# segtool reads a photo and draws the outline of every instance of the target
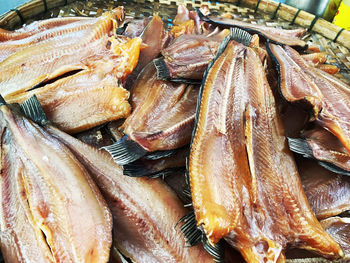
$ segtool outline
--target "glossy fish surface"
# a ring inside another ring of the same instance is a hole
[[[350,177],[333,173],[326,169],[318,165],[316,161],[305,159],[298,160],[298,168],[305,193],[307,197],[311,207],[318,219],[323,219],[338,215],[350,209]]]
[[[350,87],[338,79],[333,76],[321,71],[318,69],[309,65],[295,50],[287,46],[281,46],[270,44],[269,49],[271,54],[274,58],[278,65],[280,73],[280,90],[284,98],[290,102],[303,102],[311,109],[318,124],[332,133],[337,137],[349,153],[350,150]]]
[[[114,242],[117,248],[134,262],[141,263],[148,262],[153,263],[174,262],[186,262],[191,263],[206,262],[212,262],[212,258],[199,246],[190,248],[186,246],[184,238],[179,230],[175,229],[175,225],[182,216],[186,214],[186,210],[181,202],[172,191],[159,180],[150,180],[146,178],[134,178],[123,175],[122,168],[115,163],[107,152],[95,149],[62,132],[55,128],[47,125],[47,130],[51,133],[59,140],[66,144],[77,157],[85,166],[93,176],[93,178],[99,187],[112,212],[114,223]]]
[[[37,45],[30,46],[12,55],[0,63],[0,93],[6,98],[28,90],[33,88],[37,85],[72,71],[86,69],[97,60],[108,56],[112,56],[118,54],[119,50],[113,50],[114,42],[119,41],[120,37],[109,37],[109,35],[123,17],[124,13],[122,8],[118,8],[113,11],[104,13],[101,17],[98,18],[97,22],[87,29],[62,36],[62,38],[55,38],[51,40],[42,42]],[[67,35],[71,35],[70,39]],[[138,59],[138,52],[136,54]]]
[[[189,162],[189,172],[193,205],[198,226],[202,228],[209,240],[214,244],[223,238],[239,250],[247,262],[285,262],[284,251],[287,244],[315,251],[326,257],[335,258],[342,255],[342,251],[335,241],[324,231],[310,208],[303,190],[292,154],[289,150],[284,136],[283,127],[276,108],[274,98],[267,82],[264,69],[258,56],[253,49],[226,39],[221,46],[219,55],[208,71],[200,93],[201,103],[198,109],[194,136],[192,140]],[[223,52],[224,43],[227,45]]]
[[[2,136],[1,151],[1,178],[0,182],[1,214],[0,222],[1,232],[1,249],[6,262],[102,262],[107,262],[112,240],[112,221],[110,212],[97,187],[92,180],[89,173],[66,146],[53,137],[37,124],[23,117],[17,108],[1,105],[0,110],[1,121],[0,126]]]

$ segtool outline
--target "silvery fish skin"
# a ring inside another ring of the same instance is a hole
[[[350,87],[338,79],[310,65],[293,49],[287,46],[280,46],[269,43],[268,48],[270,54],[274,59],[279,69],[280,79],[280,90],[284,98],[290,102],[303,102],[312,112],[317,123],[322,127],[333,133],[340,141],[345,148],[350,152],[350,105]]]
[[[37,85],[60,76],[68,72],[76,70],[88,69],[90,64],[98,63],[96,61],[112,53],[117,54],[122,52],[119,50],[108,50],[108,44],[110,40],[109,34],[120,24],[124,14],[123,8],[120,7],[104,14],[98,18],[96,23],[84,30],[64,35],[62,38],[57,38],[34,45],[17,52],[0,63],[0,92],[5,99],[33,88]],[[112,40],[118,41],[119,37],[115,40],[113,35]]]
[[[112,212],[115,227],[114,230],[114,243],[119,250],[133,262],[142,263],[146,262],[153,263],[160,263],[167,262],[171,263],[180,262],[196,263],[201,262],[205,263],[212,262],[212,258],[205,251],[202,247],[186,247],[185,240],[181,233],[175,226],[179,219],[186,214],[187,210],[184,208],[182,203],[172,191],[158,179],[150,180],[146,178],[136,178],[125,176],[123,174],[122,168],[113,161],[107,152],[93,148],[51,126],[46,126],[46,130],[67,146],[85,166],[93,176],[93,178],[100,189]]]
[[[298,160],[298,168],[305,193],[312,209],[319,220],[339,215],[344,212],[350,210],[350,205],[349,201],[350,197],[350,177],[334,173],[320,166],[316,161],[302,158],[303,159]]]
[[[339,246],[322,228],[311,209],[302,188],[294,158],[288,148],[273,96],[266,79],[264,68],[258,56],[252,48],[230,41],[226,48],[209,69],[200,93],[201,102],[197,112],[196,125],[189,160],[189,172],[192,197],[197,223],[204,231],[209,239],[214,244],[223,238],[239,250],[247,262],[285,262],[284,250],[288,244],[314,251],[326,257],[335,258],[343,255]]]
[[[22,116],[20,112],[11,106],[0,105],[1,152],[0,206],[1,250],[5,260],[12,263],[21,262],[107,262],[112,241],[112,220],[110,212],[97,187],[92,180],[89,173],[68,148],[35,123]]]

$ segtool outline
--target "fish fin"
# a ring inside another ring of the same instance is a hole
[[[127,22],[123,24],[123,26],[116,29],[116,34],[119,35],[123,35],[126,30],[128,26],[129,22]]]
[[[169,79],[169,81],[178,83],[191,84],[201,84],[202,80],[201,79],[197,79],[181,78],[173,78]]]
[[[184,168],[182,167],[178,167],[176,168],[168,168],[153,174],[149,175],[149,178],[162,178],[163,180],[168,176],[173,174],[177,172],[184,172]]]
[[[167,80],[171,78],[169,69],[166,64],[164,60],[164,58],[156,58],[158,59],[154,59],[153,62],[156,68],[157,72],[157,79],[163,80]]]
[[[5,105],[7,104],[3,97],[0,95],[0,106]]]
[[[314,159],[318,161],[318,164],[332,172],[343,175],[350,176],[350,172],[339,167],[329,162],[323,161],[318,160],[314,157],[312,150],[307,141],[303,139],[299,138],[291,138],[287,137],[290,150],[301,155],[302,155],[307,158]]]
[[[129,139],[128,135],[124,135],[121,139],[115,142],[114,144],[100,148],[107,151],[118,165],[125,165],[137,160],[138,159],[146,155],[147,151],[140,146],[140,145],[133,141]]]
[[[142,177],[147,176],[150,178],[156,178],[160,177],[164,179],[167,176],[173,174],[173,173],[178,171],[182,171],[184,169],[181,167],[171,168],[167,168],[161,171],[159,171],[155,172],[151,170],[145,165],[137,161],[130,163],[123,166],[123,174],[127,176],[134,177]]]
[[[197,227],[197,224],[194,211],[193,210],[184,216],[179,220],[178,224],[183,223],[180,228],[181,232],[185,235],[186,243],[190,246],[194,246],[202,243],[204,248],[213,258],[214,262],[220,263],[224,261],[224,251],[222,241],[219,242],[214,246],[210,244],[203,230],[199,227]]]
[[[155,151],[155,152],[148,153],[148,154],[144,156],[144,159],[151,160],[156,160],[158,159],[172,156],[177,153],[178,149],[174,149],[174,150]]]
[[[230,38],[235,41],[240,43],[248,47],[249,47],[249,45],[252,40],[252,38],[253,36],[246,31],[240,28],[236,27],[232,28],[230,28]]]
[[[49,122],[45,113],[41,105],[36,96],[37,95],[34,95],[28,99],[21,104],[20,105],[21,110],[25,116],[32,120],[33,121],[41,125],[45,125]]]

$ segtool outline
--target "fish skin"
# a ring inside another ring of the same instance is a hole
[[[156,71],[153,63],[149,63],[140,74],[136,83],[131,91],[131,96],[130,100],[133,110],[132,114],[129,116],[121,127],[124,133],[128,135],[130,139],[136,142],[146,150],[152,152],[158,150],[172,150],[187,145],[190,141],[192,131],[194,123],[195,108],[198,94],[197,88],[191,85],[179,84],[161,80],[157,80]]]
[[[334,173],[318,165],[316,161],[302,158],[298,159],[298,168],[305,193],[312,209],[319,220],[325,219],[334,216],[338,215],[350,209],[349,199],[350,197],[350,178],[346,176]]]
[[[85,20],[91,20],[94,18],[86,17],[61,17],[57,18],[52,18],[44,20],[36,21],[15,31],[10,31],[3,29],[0,28],[0,42],[4,42],[8,41],[17,40],[23,39],[47,30],[49,30],[53,28],[63,26],[72,23]]]
[[[95,149],[87,145],[51,126],[46,126],[46,130],[69,147],[70,149],[85,166],[89,171],[100,188],[112,212],[114,220],[114,242],[123,255],[130,257],[133,262],[141,263],[146,262],[154,263],[173,262],[203,263],[212,262],[212,258],[205,251],[202,247],[186,247],[184,239],[178,229],[174,228],[179,219],[186,214],[186,210],[180,201],[172,191],[159,180],[151,180],[144,178],[133,178],[122,175],[122,168],[115,163],[107,152]]]
[[[308,130],[304,130],[301,135],[305,139],[312,150],[314,158],[318,160],[327,162],[335,165],[346,171],[350,171],[350,155],[348,152],[340,142],[333,134],[326,130],[316,125],[313,129]]]
[[[189,171],[193,204],[198,226],[202,227],[210,241],[215,244],[222,237],[239,250],[247,262],[285,262],[284,250],[288,244],[317,252],[326,257],[335,258],[343,255],[339,246],[323,229],[310,208],[303,190],[293,157],[288,148],[273,96],[266,78],[264,69],[258,56],[253,49],[230,41],[223,54],[219,56],[209,71],[201,95],[201,101],[189,161]]]
[[[20,93],[32,88],[36,85],[56,77],[73,70],[87,69],[89,62],[97,60],[110,52],[106,45],[110,39],[108,35],[111,32],[124,16],[123,8],[119,7],[112,11],[104,13],[93,26],[84,30],[65,35],[61,38],[55,38],[51,40],[40,43],[34,46],[30,46],[12,55],[0,63],[0,92],[6,100],[10,96]],[[69,34],[73,37],[68,38]]]
[[[269,44],[270,51],[279,64],[280,70],[280,91],[287,101],[292,102],[305,102],[310,105],[317,123],[334,134],[341,142],[348,152],[350,152],[350,106],[350,95],[349,97],[350,87],[333,76],[326,73],[316,68],[311,66],[293,49],[287,46],[282,47],[273,44]]]
[[[23,49],[28,46],[33,45],[57,37],[61,37],[66,34],[83,30],[87,28],[92,24],[96,23],[97,18],[90,18],[88,19],[84,19],[52,28],[27,37],[22,39],[8,41],[1,43],[0,48],[0,62],[4,60],[12,54],[18,51]]]
[[[11,263],[20,262],[107,262],[112,241],[112,220],[110,212],[99,191],[84,166],[78,161],[70,150],[38,125],[21,116],[15,108],[2,105],[0,109],[1,121],[0,127],[2,136],[1,153],[1,200],[1,248],[6,261]],[[16,157],[16,162],[11,159]]]

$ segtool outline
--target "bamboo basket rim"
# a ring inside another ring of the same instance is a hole
[[[344,29],[333,24],[318,16],[282,3],[271,0],[228,0],[224,1],[218,0],[218,2],[232,4],[238,6],[245,6],[250,8],[254,8],[254,13],[261,11],[272,14],[272,20],[278,17],[297,25],[308,28],[310,32],[312,31],[320,34],[328,39],[338,43],[349,49],[350,49],[350,31]],[[16,26],[24,24],[27,20],[32,19],[43,13],[47,12],[51,9],[69,4],[77,0],[32,0],[6,12],[0,16],[0,28],[12,29]]]

